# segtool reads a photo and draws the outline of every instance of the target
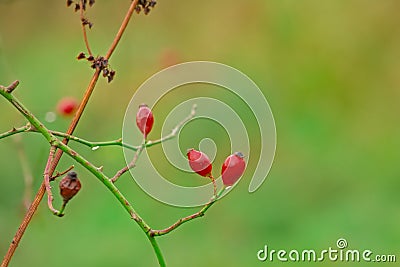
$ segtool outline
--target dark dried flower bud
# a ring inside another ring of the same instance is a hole
[[[60,194],[63,198],[63,200],[65,203],[67,202],[77,194],[81,188],[81,184],[77,176],[77,172],[71,171],[61,180],[59,184],[60,190]]]
[[[108,78],[108,82],[110,82],[114,79],[115,73],[114,69],[113,71],[112,69],[109,73]]]
[[[90,61],[94,61],[94,58],[91,54],[88,58],[87,56],[87,60]]]
[[[157,3],[155,0],[151,0],[149,3],[149,6],[153,8],[154,8]]]
[[[101,58],[101,62],[102,68],[106,68],[108,64],[108,60],[102,57]]]
[[[95,0],[89,0],[89,5],[90,7],[94,5],[95,4]]]
[[[85,53],[81,52],[77,57],[78,61],[79,60],[86,58],[86,57]]]
[[[75,4],[75,8],[74,11],[76,12],[80,10],[80,5],[79,4]]]
[[[72,6],[70,5],[74,2],[71,0],[67,0],[67,7]]]

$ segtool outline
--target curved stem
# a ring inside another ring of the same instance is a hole
[[[226,187],[224,187],[218,192],[217,196],[212,198],[209,203],[208,203],[199,211],[193,214],[186,217],[180,219],[176,222],[170,226],[164,229],[160,230],[152,230],[148,233],[152,236],[159,236],[167,234],[179,227],[181,225],[187,222],[200,217],[204,216],[206,212],[213,204],[217,202],[219,198],[223,193],[226,189]]]
[[[44,175],[44,181],[48,198],[48,206],[52,213],[58,216],[62,216],[62,213],[54,208],[52,202],[53,204],[53,195],[51,190],[50,179],[50,175],[49,173],[50,167],[54,158],[56,147],[55,145],[52,145],[50,149],[50,150],[47,163],[45,168]]]
[[[157,257],[160,267],[165,267],[166,265],[166,263],[164,259],[163,255],[157,242],[154,236],[148,235],[147,235],[149,239],[155,253]]]
[[[90,47],[87,35],[86,26],[86,24],[84,22],[85,19],[84,14],[83,4],[83,0],[80,0],[80,4],[79,2],[80,8],[80,16],[82,29],[84,42],[85,42],[85,45],[90,56],[92,56],[93,55],[91,50]]]

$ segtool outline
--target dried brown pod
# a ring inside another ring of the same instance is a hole
[[[77,172],[71,171],[61,180],[59,184],[60,190],[60,194],[63,198],[64,203],[66,203],[67,202],[77,194],[81,188],[81,184],[77,176]]]

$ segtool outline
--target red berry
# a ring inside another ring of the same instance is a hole
[[[206,154],[200,151],[198,151],[194,149],[190,149],[187,153],[189,164],[192,170],[202,176],[207,177],[211,177],[212,165],[209,159]]]
[[[237,152],[227,157],[222,166],[222,172],[221,170],[222,178],[223,182],[225,186],[231,186],[237,182],[238,180],[242,175],[245,169],[246,165],[243,154],[241,152]]]
[[[59,101],[57,105],[57,109],[58,113],[64,116],[69,116],[73,115],[78,107],[78,103],[77,102],[74,98],[66,97]]]
[[[152,129],[154,121],[153,113],[152,112],[149,107],[145,104],[141,104],[137,113],[136,118],[136,123],[139,129],[144,135],[145,139],[149,133]]]

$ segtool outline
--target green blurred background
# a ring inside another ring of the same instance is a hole
[[[124,112],[134,90],[147,78],[168,64],[194,60],[209,60],[228,64],[244,72],[259,85],[272,108],[276,122],[278,143],[274,164],[265,184],[253,194],[246,192],[250,175],[245,175],[241,184],[202,218],[158,239],[169,266],[279,266],[286,263],[259,262],[255,254],[266,245],[273,249],[311,249],[320,250],[334,247],[338,238],[346,238],[351,249],[370,249],[376,254],[400,254],[399,166],[400,30],[399,12],[400,0],[264,1],[196,1],[160,0],[149,16],[135,15],[110,63],[117,72],[115,80],[110,84],[101,79],[75,133],[89,140],[110,140],[120,137]],[[4,1],[0,2],[0,84],[5,85],[18,78],[22,83],[15,93],[42,121],[47,111],[53,111],[58,100],[64,96],[72,96],[80,99],[93,73],[86,62],[77,62],[76,55],[84,49],[78,14],[65,7],[65,1]],[[84,188],[68,207],[66,216],[62,219],[52,216],[42,203],[9,266],[157,266],[156,258],[144,234],[130,219],[106,188],[86,171],[77,165]],[[14,137],[0,141],[1,182],[0,191],[0,256],[4,255],[23,215],[22,197],[24,189],[23,175]],[[95,55],[105,53],[129,5],[129,1],[99,1],[86,13],[95,26],[88,35]],[[127,174],[118,184],[144,218],[155,228],[162,228],[197,210],[170,207],[149,198]],[[24,134],[21,140],[34,176],[34,190],[39,186],[49,147],[38,134]],[[80,144],[70,144],[97,166],[104,165],[106,173],[110,175],[125,164],[120,148],[103,148],[93,152]],[[0,100],[0,132],[26,124],[24,119],[4,100]],[[155,110],[156,122],[162,123],[162,113],[168,112],[179,100],[171,97],[163,107]],[[53,123],[46,123],[50,128],[65,131],[70,119],[59,118]],[[63,157],[59,169],[63,169],[72,164],[69,158]],[[318,265],[338,266],[344,263],[326,261]],[[223,153],[216,158],[220,163],[226,153],[226,148],[222,148]],[[157,127],[151,137],[156,138],[160,131]],[[346,266],[359,266],[363,263],[347,263]],[[307,263],[291,263],[301,267]]]

